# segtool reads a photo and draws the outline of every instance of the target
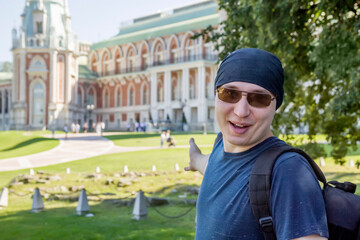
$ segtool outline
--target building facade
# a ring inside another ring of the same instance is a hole
[[[92,44],[78,42],[76,35],[71,31],[70,16],[66,0],[27,0],[22,16],[22,26],[19,33],[14,29],[12,34],[13,42],[12,50],[14,68],[12,82],[0,81],[1,119],[0,128],[4,129],[9,126],[14,129],[51,128],[62,129],[64,125],[76,122],[82,123],[87,122],[91,126],[96,122],[104,122],[107,129],[120,130],[131,129],[135,122],[147,123],[148,127],[158,127],[166,121],[175,130],[181,130],[185,122],[193,130],[199,130],[206,126],[209,130],[214,129],[214,81],[217,69],[217,55],[212,43],[202,37],[191,38],[209,25],[218,26],[221,20],[216,1],[206,1],[135,19],[126,24],[122,23],[118,34],[106,40]]]

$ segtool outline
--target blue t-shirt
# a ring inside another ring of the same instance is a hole
[[[285,144],[284,142],[275,137],[271,137],[247,151],[238,153],[228,153],[224,151],[222,139],[216,144],[210,156],[208,165],[202,183],[197,204],[197,215],[196,240],[208,240],[213,239],[217,240],[232,239],[263,240],[263,234],[252,212],[248,193],[249,179],[252,167],[257,157],[265,150],[276,145]],[[274,220],[274,227],[278,240],[292,239],[313,234],[318,234],[328,238],[328,232],[325,206],[321,188],[313,171],[307,160],[297,153],[290,152],[281,155],[274,165],[272,176],[272,183],[270,195],[270,205],[272,216]]]

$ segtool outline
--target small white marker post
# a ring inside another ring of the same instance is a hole
[[[66,173],[69,174],[70,174],[71,171],[70,168],[66,168]]]
[[[143,190],[142,192],[141,190],[137,192],[137,194],[134,205],[133,214],[133,219],[138,220],[144,219],[147,218],[148,211],[147,208],[146,203],[146,199],[144,195]]]
[[[126,165],[124,165],[123,169],[123,173],[128,173],[129,171],[128,166]]]
[[[99,166],[97,166],[96,169],[96,173],[100,173],[101,171]]]
[[[39,190],[39,188],[35,188],[33,198],[32,208],[31,212],[37,213],[43,210],[44,208],[43,200]]]
[[[322,157],[320,157],[320,166],[322,167],[326,165],[325,162],[324,158]]]
[[[8,206],[8,188],[4,187],[1,191],[0,196],[0,209],[4,208]]]
[[[349,162],[349,167],[354,168],[355,166],[354,160],[352,159],[350,159]]]
[[[77,215],[83,215],[87,214],[90,210],[90,208],[88,202],[86,191],[85,189],[82,189],[80,195],[78,202],[77,209],[76,207]]]
[[[30,175],[35,175],[34,169],[31,168],[29,172]]]
[[[152,167],[152,171],[155,172],[156,170],[156,166],[154,164]]]
[[[175,165],[175,171],[180,171],[179,164],[177,162]]]

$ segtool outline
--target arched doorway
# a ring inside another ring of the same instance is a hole
[[[45,95],[44,88],[40,82],[38,82],[34,85],[32,95],[33,95],[32,102],[32,126],[37,127],[41,127],[45,125],[44,116],[45,118]]]

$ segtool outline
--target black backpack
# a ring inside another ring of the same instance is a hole
[[[340,183],[336,181],[327,182],[324,175],[314,160],[301,150],[287,145],[282,145],[273,147],[263,152],[257,159],[253,167],[250,178],[249,189],[250,201],[253,213],[256,219],[259,219],[259,223],[264,234],[265,240],[275,240],[276,238],[273,227],[272,217],[271,217],[269,204],[272,170],[275,162],[280,155],[287,152],[295,152],[300,154],[308,160],[314,171],[319,181],[323,182],[323,192],[326,208],[329,232],[329,240],[360,240],[360,196],[355,195],[356,185],[349,182]]]

